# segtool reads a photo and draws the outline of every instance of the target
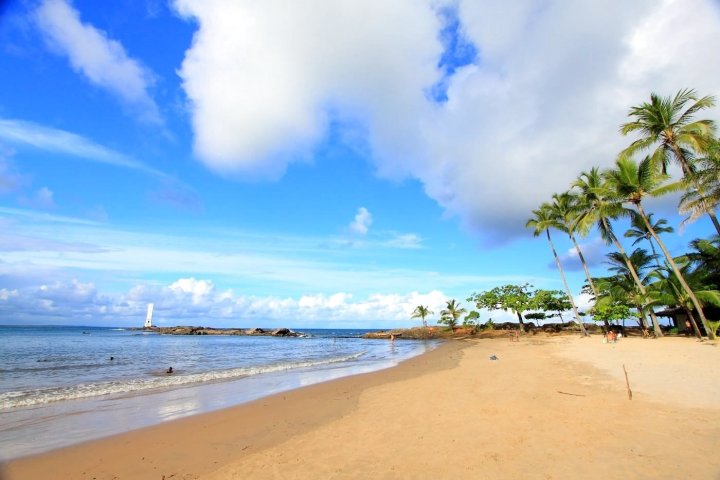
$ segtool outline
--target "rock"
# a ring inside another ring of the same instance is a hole
[[[294,332],[287,328],[278,328],[272,332],[272,336],[295,336]]]

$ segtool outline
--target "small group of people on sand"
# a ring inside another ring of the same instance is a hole
[[[617,333],[613,330],[608,330],[608,331],[605,336],[605,343],[616,343],[619,337],[618,338],[618,333]]]

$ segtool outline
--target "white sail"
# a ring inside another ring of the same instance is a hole
[[[147,328],[152,327],[152,317],[154,305],[153,303],[149,303],[148,305],[146,318],[144,326],[144,328]]]

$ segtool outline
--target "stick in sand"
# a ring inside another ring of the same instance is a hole
[[[629,400],[632,400],[632,391],[630,387],[627,370],[626,369],[625,364],[623,364],[623,368],[625,376],[627,389],[628,395]]]

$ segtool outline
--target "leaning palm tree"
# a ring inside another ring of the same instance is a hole
[[[685,280],[677,265],[660,238],[653,229],[644,210],[642,203],[643,198],[647,196],[658,196],[675,191],[682,187],[680,182],[666,183],[668,176],[659,172],[652,157],[645,157],[639,164],[630,158],[621,158],[617,160],[615,169],[607,170],[604,175],[609,186],[614,193],[618,201],[631,203],[643,220],[648,230],[663,252],[668,263],[678,279],[684,291],[688,295],[710,338],[714,339],[715,335],[710,329],[700,303]]]
[[[550,233],[550,228],[562,228],[558,221],[558,211],[553,209],[553,206],[547,203],[543,203],[539,209],[533,211],[533,217],[526,222],[526,228],[533,228],[533,235],[536,237],[545,232],[566,292],[571,304],[575,319],[580,327],[583,336],[587,336],[588,334],[581,320],[572,295],[566,280],[563,269],[551,238]]]
[[[421,318],[422,322],[424,328],[427,328],[427,324],[426,319],[427,316],[432,314],[435,312],[430,311],[428,307],[422,305],[418,305],[412,314],[410,318]]]
[[[650,231],[646,227],[644,222],[639,215],[633,215],[631,219],[631,228],[626,231],[624,235],[627,238],[634,238],[633,247],[643,240],[646,240],[649,244],[653,253],[653,256],[657,262],[658,257]],[[667,220],[661,218],[657,222],[653,223],[653,214],[651,213],[647,216],[652,228],[657,234],[664,233],[671,233],[675,231],[670,225],[669,227]],[[658,261],[657,264],[658,268],[662,268]]]
[[[460,303],[453,299],[446,302],[446,308],[440,312],[441,317],[440,322],[445,324],[449,327],[452,332],[457,324],[458,318],[464,313],[466,313],[466,309],[460,307]]]
[[[631,261],[615,234],[610,221],[617,218],[630,216],[630,211],[626,209],[611,196],[611,192],[598,168],[594,167],[590,171],[582,173],[573,184],[573,188],[578,192],[578,220],[579,228],[589,228],[594,223],[605,243],[609,245],[613,244],[622,257],[633,279],[642,298],[647,297],[647,291]],[[656,336],[662,336],[658,320],[651,307],[648,311],[653,324],[653,331]]]
[[[557,228],[566,233],[567,233],[573,244],[580,260],[589,285],[595,297],[598,297],[598,290],[595,285],[584,256],[576,238],[575,234],[579,233],[583,236],[587,234],[588,229],[581,230],[578,220],[581,209],[578,197],[569,192],[559,194],[554,194],[552,206],[557,220]]]
[[[662,173],[666,173],[668,164],[674,162],[680,165],[684,177],[692,183],[694,168],[692,156],[705,153],[712,147],[716,126],[714,121],[706,119],[694,120],[694,113],[715,106],[715,98],[711,96],[699,98],[694,90],[682,89],[673,97],[661,97],[655,93],[651,94],[650,103],[646,102],[638,106],[631,107],[628,116],[634,119],[622,125],[620,129],[622,134],[639,133],[640,137],[620,153],[619,158],[630,158],[636,153],[654,149],[652,155],[655,165],[661,166]],[[703,202],[703,209],[710,217],[719,235],[720,225],[713,208]],[[689,102],[693,102],[689,107],[684,108]]]

